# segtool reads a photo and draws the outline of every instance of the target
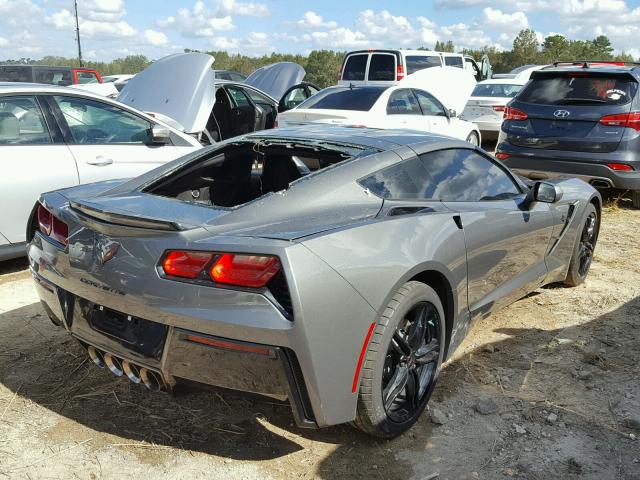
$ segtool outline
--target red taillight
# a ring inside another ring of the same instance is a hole
[[[213,253],[193,251],[169,251],[162,262],[162,268],[167,275],[191,279],[198,278],[213,257]]]
[[[405,77],[403,65],[398,65],[397,68],[396,80],[401,80]]]
[[[192,342],[215,347],[225,349],[268,356],[271,352],[268,348],[257,345],[239,343],[195,335],[187,335],[185,340]]]
[[[68,244],[68,228],[67,224],[63,222],[56,217],[52,215],[52,230],[51,237],[55,240],[64,245]]]
[[[41,204],[39,204],[37,212],[38,223],[40,232],[47,236],[51,235],[52,225],[52,214]]]
[[[640,112],[632,112],[628,113],[608,115],[601,118],[599,121],[602,125],[609,126],[619,126],[632,128],[640,132]]]
[[[503,116],[503,120],[523,121],[528,119],[528,115],[524,112],[518,109],[510,107],[505,107]]]
[[[506,107],[502,105],[496,105],[492,107],[495,112],[504,112]]]
[[[41,204],[39,204],[37,212],[38,226],[41,233],[51,238],[64,245],[68,243],[68,225],[59,219],[50,212]]]
[[[634,170],[632,166],[626,164],[614,163],[608,163],[607,165],[610,169],[618,171],[632,171]]]
[[[210,275],[213,280],[219,283],[248,287],[259,288],[264,286],[280,271],[281,267],[280,263],[277,257],[271,256],[236,254],[225,253],[218,258],[210,270]]]
[[[495,158],[500,159],[498,160],[503,160],[507,159],[511,157],[511,155],[506,153],[501,153],[499,152],[495,154]]]

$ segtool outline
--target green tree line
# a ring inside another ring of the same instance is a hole
[[[532,64],[547,64],[557,60],[606,60],[635,61],[632,56],[623,52],[616,55],[608,37],[602,35],[590,40],[572,40],[558,34],[547,36],[541,43],[532,29],[526,29],[519,32],[513,42],[512,50],[501,50],[488,46],[476,49],[465,49],[460,52],[472,56],[479,60],[486,54],[492,63],[494,73],[503,73],[521,65]],[[215,59],[214,68],[237,71],[246,75],[258,68],[275,62],[290,61],[298,63],[304,67],[307,73],[305,80],[323,87],[335,84],[345,52],[329,50],[315,50],[306,55],[273,53],[259,57],[255,57],[221,51],[208,51]],[[132,55],[122,58],[117,58],[110,62],[85,61],[84,66],[98,70],[103,75],[136,73],[147,67],[152,61],[143,55]],[[77,58],[48,56],[38,60],[27,58],[8,60],[2,63],[40,64],[56,66],[78,66]],[[433,50],[452,52],[459,51],[452,40],[439,41],[433,46]]]

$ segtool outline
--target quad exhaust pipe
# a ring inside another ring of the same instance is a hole
[[[148,389],[155,392],[168,390],[168,386],[160,374],[153,370],[143,367],[122,359],[110,353],[102,351],[91,345],[86,347],[89,356],[93,363],[100,368],[107,368],[116,376],[120,377],[124,375],[132,382],[136,384],[142,383]]]

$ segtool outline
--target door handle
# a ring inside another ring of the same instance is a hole
[[[89,159],[86,163],[90,165],[100,166],[104,166],[108,165],[113,164],[113,160],[110,158],[105,157],[101,155],[97,155],[93,160]]]

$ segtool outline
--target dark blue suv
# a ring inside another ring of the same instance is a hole
[[[630,191],[634,208],[640,208],[640,94],[639,90],[640,66],[614,62],[581,62],[577,64],[557,64],[532,73],[530,81],[506,107],[495,156],[517,173],[533,179],[542,179],[557,176],[571,176],[581,178],[599,189],[616,188]]]

